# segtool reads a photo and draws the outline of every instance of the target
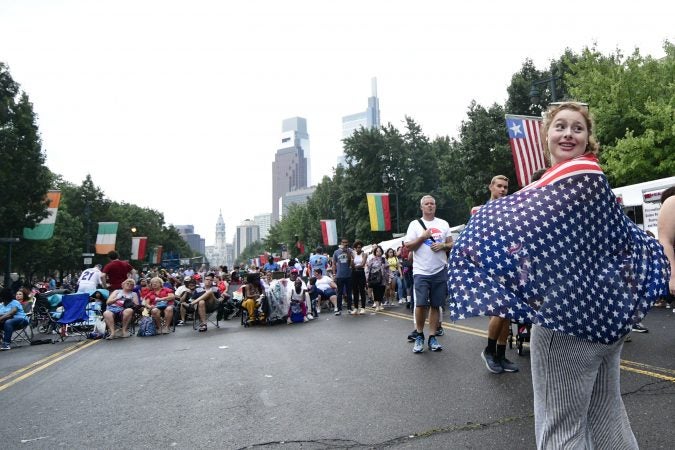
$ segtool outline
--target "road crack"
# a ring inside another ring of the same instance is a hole
[[[443,427],[435,428],[390,439],[379,443],[367,444],[352,440],[342,439],[289,440],[273,441],[255,444],[244,447],[238,450],[248,449],[265,448],[281,448],[285,447],[292,448],[315,449],[383,449],[410,442],[410,441],[422,439],[441,434],[481,430],[517,422],[529,420],[533,419],[533,414],[525,414],[527,415],[504,417],[488,423],[478,423],[468,422],[464,424],[455,424]]]

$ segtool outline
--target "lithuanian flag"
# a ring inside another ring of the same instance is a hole
[[[391,223],[389,199],[389,193],[367,193],[367,200],[369,212],[371,228],[371,231],[391,231]]]
[[[106,254],[115,249],[116,237],[118,226],[118,222],[99,222],[98,234],[95,247],[96,254]]]

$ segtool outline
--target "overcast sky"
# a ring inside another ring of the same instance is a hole
[[[116,0],[112,1],[0,0],[0,58],[32,100],[50,169],[79,185],[88,172],[109,198],[161,210],[168,224],[193,224],[209,245],[215,241],[215,223],[221,208],[229,241],[241,220],[272,211],[271,169],[284,118],[299,116],[307,118],[311,149],[313,185],[331,173],[341,149],[341,117],[365,110],[372,76],[377,77],[382,122],[400,126],[406,114],[416,120],[428,136],[455,135],[472,98],[482,104],[504,103],[510,78],[529,57],[542,71],[568,47],[577,52],[595,43],[604,54],[619,48],[626,54],[638,47],[643,55],[663,56],[663,40],[675,41],[675,5],[666,1],[565,2],[519,1],[515,2],[383,1],[172,1]]]

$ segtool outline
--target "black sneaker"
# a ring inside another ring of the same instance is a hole
[[[484,350],[481,354],[481,358],[482,358],[488,370],[493,373],[498,374],[504,372],[504,369],[500,363],[496,359],[494,355],[487,353]]]
[[[504,357],[498,360],[498,361],[502,368],[504,372],[511,372],[511,373],[519,371],[518,367],[511,361]]]
[[[640,323],[637,323],[632,326],[632,331],[640,333],[647,333],[650,331]]]
[[[440,325],[435,334],[437,336],[443,336],[444,334],[444,329]]]
[[[411,333],[409,334],[407,338],[409,342],[414,342],[419,334],[416,330],[416,329]]]

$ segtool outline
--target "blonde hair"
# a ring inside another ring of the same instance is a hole
[[[150,279],[150,284],[152,284],[154,282],[158,283],[160,286],[160,288],[163,287],[164,280],[160,277],[157,277],[157,276]]]
[[[550,165],[550,150],[548,146],[548,138],[547,140],[548,131],[558,113],[564,110],[569,110],[577,112],[583,116],[588,133],[588,140],[585,153],[589,153],[597,156],[600,151],[599,145],[597,142],[593,133],[593,120],[586,105],[576,102],[565,102],[555,105],[551,105],[544,116],[543,122],[540,133],[541,140],[544,150],[544,155]]]
[[[497,175],[493,177],[490,183],[490,186],[494,184],[497,180],[501,180],[507,182],[508,184],[509,180],[506,176],[502,175]]]

